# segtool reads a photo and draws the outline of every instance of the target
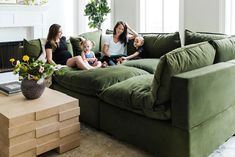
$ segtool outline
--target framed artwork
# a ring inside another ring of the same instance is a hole
[[[16,4],[16,0],[0,0],[0,4]]]

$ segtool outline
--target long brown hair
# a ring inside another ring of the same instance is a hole
[[[52,24],[49,29],[49,32],[47,38],[47,42],[48,40],[51,44],[53,49],[56,49],[57,48],[56,41],[56,37],[59,32],[59,31],[61,27],[60,25],[56,24]]]
[[[113,30],[113,35],[116,35],[116,29],[119,25],[123,25],[124,29],[123,33],[119,36],[119,40],[122,44],[123,42],[125,46],[127,43],[127,28],[126,24],[122,21],[118,21],[115,26]]]

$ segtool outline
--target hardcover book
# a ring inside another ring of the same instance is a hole
[[[0,84],[0,92],[5,93],[7,95],[15,94],[16,93],[21,92],[21,83],[17,81],[13,81],[15,82],[12,82]]]

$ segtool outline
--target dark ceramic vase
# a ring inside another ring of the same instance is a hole
[[[36,99],[40,97],[41,96],[45,89],[45,85],[44,81],[42,84],[37,84],[37,81],[33,80],[29,80],[25,78],[25,79],[22,80],[21,85],[21,90],[23,95],[28,99]]]

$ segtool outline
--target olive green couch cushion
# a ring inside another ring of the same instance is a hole
[[[70,39],[67,39],[66,42],[67,48],[69,52],[70,52],[73,57],[74,55],[72,45]]]
[[[179,32],[174,32],[176,33],[165,33],[147,34],[143,34],[144,40],[144,50],[143,57],[146,58],[159,58],[163,55],[177,48],[181,47]]]
[[[115,84],[109,87],[102,92],[99,96],[103,101],[115,106],[146,116],[152,118],[158,119],[165,120],[170,118],[170,114],[169,109],[163,108],[154,108],[153,110],[153,104],[154,100],[152,96],[151,89],[152,81],[154,77],[154,76],[150,74],[148,75],[142,75],[133,77],[121,82]]]
[[[225,34],[217,33],[201,32],[193,32],[189,30],[186,29],[185,32],[185,45],[193,44],[206,41],[214,40],[223,39],[229,37],[229,36]]]
[[[118,82],[120,82],[127,79],[131,77],[145,74],[149,74],[148,72],[143,70],[132,67],[125,66],[121,65],[117,65],[117,66],[87,70],[78,70],[75,68],[64,68],[64,75],[55,75],[53,79],[57,82],[56,83],[63,87],[79,93],[82,94],[95,96],[105,89],[106,88]]]
[[[24,39],[23,42],[24,52],[26,56],[27,54],[30,58],[34,58],[36,60],[42,52],[41,44],[40,39],[28,40]]]
[[[156,59],[143,59],[129,60],[125,62],[121,63],[126,66],[134,67],[145,70],[146,71],[152,74],[154,74],[154,73],[156,70],[156,68],[160,60],[161,59],[154,58]]]
[[[152,85],[152,92],[154,96],[155,100],[155,104],[161,104],[166,102],[170,100],[170,95],[171,77],[174,75],[202,67],[213,64],[215,55],[215,50],[212,45],[207,42],[203,42],[203,43],[194,44],[190,45],[174,50],[167,54],[161,57],[155,73]]]
[[[80,46],[80,37],[82,37],[89,40],[94,41],[95,45],[92,49],[92,51],[94,51],[96,53],[100,52],[101,48],[100,47],[101,37],[102,31],[100,30],[96,30],[98,31],[89,32],[81,34],[77,37],[70,37],[71,45],[72,43],[74,55],[81,55],[82,50]]]
[[[235,37],[231,38],[227,38],[219,40],[214,40],[209,42],[214,46],[214,47],[216,50],[215,61],[214,61],[215,63],[228,61],[234,59],[235,59]]]

